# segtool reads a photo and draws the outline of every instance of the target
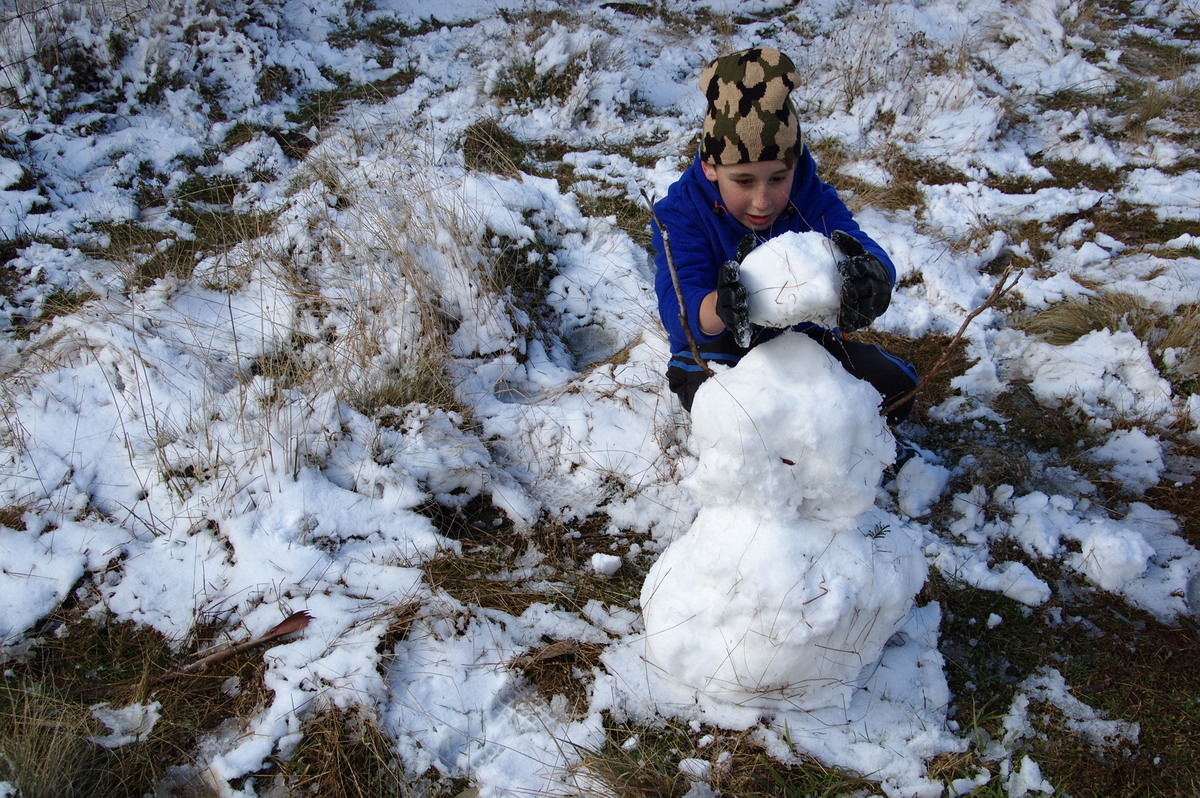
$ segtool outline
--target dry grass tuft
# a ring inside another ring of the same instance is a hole
[[[651,727],[618,723],[607,728],[606,744],[598,750],[585,752],[579,770],[578,782],[583,796],[620,796],[624,798],[676,798],[687,794],[693,783],[679,768],[684,758],[706,763],[708,784],[717,794],[753,798],[863,795],[877,793],[878,785],[855,773],[825,766],[809,756],[800,755],[798,764],[782,765],[753,740],[751,731],[730,733],[715,729],[693,729],[673,724]]]
[[[526,578],[520,571],[514,571],[517,552],[511,545],[495,544],[465,548],[462,554],[447,551],[425,563],[423,567],[429,585],[435,590],[443,591],[464,604],[496,610],[519,616],[535,603],[549,599],[545,593],[533,591],[525,586]]]
[[[838,140],[826,139],[807,142],[822,173],[835,182],[839,188],[848,190],[844,199],[852,210],[858,211],[868,207],[882,208],[888,210],[911,210],[918,214],[925,206],[925,195],[921,189],[921,185],[941,185],[964,182],[966,177],[953,168],[932,160],[917,160],[908,156],[901,144],[891,141],[862,153],[852,154]],[[868,182],[842,171],[853,158],[869,161],[884,170],[890,178],[884,185]]]
[[[1115,330],[1130,330],[1144,340],[1154,328],[1145,303],[1139,298],[1128,294],[1110,293],[1081,299],[1068,301],[1039,312],[1018,324],[1019,328],[1038,336],[1048,343],[1058,346],[1071,344],[1090,332],[1104,329]]]
[[[141,795],[154,792],[171,767],[192,765],[197,738],[223,724],[239,724],[263,707],[271,694],[263,687],[264,662],[260,651],[248,651],[191,675],[158,684],[153,678],[185,663],[168,640],[150,629],[127,622],[101,623],[91,620],[81,607],[57,610],[33,636],[35,643],[24,660],[10,663],[0,687],[0,775],[21,784],[21,795]],[[90,707],[102,702],[116,708],[153,702],[159,705],[159,718],[141,740],[108,750],[89,742],[86,737],[108,732],[91,714]]]
[[[513,660],[510,665],[519,670],[547,699],[563,695],[573,718],[581,719],[586,716],[590,700],[590,687],[593,669],[600,665],[600,656],[605,649],[603,645],[564,639],[533,650]]]
[[[305,720],[302,727],[303,738],[289,758],[275,760],[281,778],[290,796],[319,796],[323,798],[374,798],[378,796],[429,795],[410,785],[392,743],[381,729],[379,721],[364,707],[348,709],[331,707],[316,712]]]
[[[232,211],[226,208],[215,208],[209,204],[219,198],[210,197],[208,190],[188,189],[184,186],[178,199],[182,204],[173,214],[191,227],[191,237],[173,237],[145,229],[135,222],[99,228],[95,244],[85,250],[88,255],[118,263],[124,271],[126,282],[131,290],[144,288],[167,276],[185,279],[192,276],[200,260],[207,258],[223,259],[237,248],[247,249],[249,243],[260,239],[273,226],[275,214]],[[234,272],[245,272],[247,263],[260,253],[244,252],[242,256],[231,258],[228,268],[219,270],[227,277]],[[246,278],[243,274],[236,279],[212,284],[214,288],[238,287]],[[222,198],[227,203],[232,201],[232,194]]]
[[[82,704],[47,691],[41,685],[13,683],[5,682],[0,689],[0,781],[7,781],[17,788],[22,798],[67,798],[71,796],[118,795],[121,779],[114,765],[112,753],[88,741],[87,736],[103,733],[103,727]]]
[[[461,149],[466,166],[471,169],[513,177],[519,174],[530,151],[530,147],[502,128],[495,119],[488,117],[473,123],[464,130],[461,137]]]
[[[1088,220],[1094,224],[1096,231],[1105,233],[1131,247],[1158,245],[1182,235],[1195,233],[1195,223],[1190,221],[1160,218],[1154,209],[1143,206],[1134,206],[1118,201],[1110,206],[1106,205],[1089,212]],[[1171,250],[1157,249],[1154,253],[1159,257],[1172,258]]]

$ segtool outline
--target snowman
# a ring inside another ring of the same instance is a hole
[[[691,528],[666,548],[647,576],[641,592],[647,661],[660,673],[716,699],[754,708],[811,710],[846,706],[881,659],[885,645],[903,624],[928,571],[922,552],[899,519],[873,505],[883,470],[895,459],[895,440],[879,412],[879,393],[868,383],[852,377],[820,345],[802,333],[788,332],[751,350],[736,367],[721,371],[701,385],[692,405],[692,434],[699,464],[687,483],[701,504]],[[833,327],[841,298],[836,249],[819,233],[786,233],[758,247],[743,260],[741,278],[749,293],[751,321],[766,327],[785,328],[806,320]]]

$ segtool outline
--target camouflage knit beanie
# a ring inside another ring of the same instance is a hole
[[[757,47],[717,58],[701,74],[700,83],[707,100],[700,154],[702,161],[716,165],[726,165],[778,160],[793,162],[800,148],[799,124],[796,111],[788,97],[791,90],[798,85],[799,77],[792,60],[774,48]]]

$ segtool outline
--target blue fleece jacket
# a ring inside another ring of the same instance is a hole
[[[730,335],[727,331],[714,336],[705,335],[700,329],[698,315],[701,302],[716,286],[720,268],[725,261],[735,258],[739,241],[752,231],[734,219],[721,200],[716,184],[705,178],[698,155],[693,164],[670,188],[666,197],[655,204],[655,214],[667,231],[674,265],[678,274],[691,333],[702,347]],[[835,230],[843,230],[856,238],[885,265],[894,285],[895,268],[887,254],[861,230],[833,187],[821,181],[817,175],[815,163],[806,146],[797,160],[789,206],[773,224],[770,230],[755,233],[760,242],[789,231],[800,232],[817,231],[828,236]],[[653,223],[653,243],[656,249],[656,288],[661,319],[668,334],[672,353],[684,353],[689,347],[681,322],[677,297],[668,268],[660,226]]]

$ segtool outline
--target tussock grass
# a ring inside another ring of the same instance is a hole
[[[270,695],[261,682],[265,666],[260,651],[246,652],[190,676],[160,683],[154,678],[185,662],[181,648],[151,629],[128,622],[95,622],[81,605],[58,609],[35,633],[23,658],[8,663],[0,687],[0,779],[13,779],[23,795],[136,796],[152,793],[173,767],[192,765],[197,737],[224,724],[239,724],[264,705]],[[91,715],[90,707],[102,702],[115,708],[158,702],[160,717],[140,740],[107,750],[87,739],[109,731]],[[195,645],[223,644],[223,640],[205,640],[215,631],[197,627]]]
[[[274,759],[278,774],[289,795],[327,798],[374,798],[378,796],[424,796],[445,795],[450,793],[426,791],[430,785],[422,781],[413,782],[406,776],[393,745],[384,732],[378,719],[365,707],[346,708],[330,707],[313,713],[302,724],[302,739],[289,757]]]
[[[510,523],[494,510],[481,509],[482,502],[477,500],[466,513],[454,513],[431,503],[424,508],[432,516],[440,532],[463,542],[462,554],[448,551],[423,565],[429,584],[464,602],[520,615],[534,603],[545,603],[580,613],[592,600],[618,607],[629,607],[638,598],[643,580],[654,558],[648,555],[630,556],[628,551],[640,536],[613,537],[604,531],[609,521],[600,515],[572,525],[544,518],[526,536],[515,536]],[[608,576],[595,573],[589,563],[594,553],[621,555],[624,563],[616,573]],[[531,550],[540,555],[535,569],[519,563]]]
[[[1093,222],[1097,231],[1106,233],[1132,247],[1157,245],[1187,233],[1195,234],[1195,223],[1182,220],[1161,219],[1152,209],[1141,206],[1132,206],[1118,202],[1109,207],[1103,207],[1089,214],[1089,220]],[[1159,257],[1172,257],[1171,250],[1159,249],[1154,252]]]
[[[495,119],[488,117],[473,123],[463,130],[460,144],[464,160],[468,168],[512,177],[517,175],[521,170],[530,150],[529,146],[522,142],[503,128]]]
[[[578,27],[580,20],[576,12],[563,8],[549,8],[520,12],[500,11],[501,17],[509,24],[515,45],[509,49],[511,54],[498,68],[488,87],[488,94],[502,103],[511,103],[519,109],[531,108],[549,102],[562,104],[570,100],[586,71],[592,67],[593,52],[589,49],[564,63],[560,61],[544,64],[538,62],[536,55],[540,43],[548,33],[556,29]]]
[[[583,643],[572,640],[563,640],[536,648],[509,663],[510,667],[518,669],[528,681],[534,685],[542,696],[551,701],[557,696],[562,696],[572,717],[578,719],[586,717],[589,706],[593,670],[601,666],[600,657],[606,647],[596,643]]]
[[[630,199],[619,189],[603,189],[576,194],[579,210],[586,215],[596,217],[611,217],[618,228],[624,231],[640,246],[650,254],[654,253],[650,225],[650,214],[644,203]]]
[[[830,138],[806,141],[822,175],[845,193],[843,199],[851,210],[860,211],[866,208],[881,208],[889,210],[909,210],[920,216],[925,206],[925,196],[920,187],[953,184],[966,182],[967,178],[956,169],[936,160],[916,159],[909,156],[902,144],[891,141],[857,152],[852,152],[841,142]],[[867,161],[884,170],[889,179],[883,184],[868,182],[844,170],[853,159]]]
[[[226,259],[233,268],[221,270],[221,275],[210,278],[215,287],[235,287],[244,281],[248,262],[261,253],[253,249],[253,242],[260,240],[274,223],[275,214],[237,211],[205,205],[199,206],[183,205],[174,214],[191,227],[191,236],[173,236],[150,230],[136,223],[98,227],[96,242],[85,250],[90,256],[117,263],[123,271],[130,290],[142,289],[167,276],[185,279],[192,277],[199,261],[205,258]],[[239,248],[245,253],[249,245],[251,250],[241,258],[235,257]],[[227,279],[238,272],[243,274],[232,280]]]
[[[482,251],[489,267],[483,275],[491,292],[502,295],[511,294],[514,300],[527,312],[536,317],[544,315],[544,295],[553,271],[551,263],[555,244],[544,235],[531,239],[519,239],[496,233],[489,229],[484,232]],[[524,217],[526,222],[535,229],[546,226],[527,213]]]
[[[21,798],[64,798],[120,794],[121,777],[114,765],[112,753],[88,741],[87,737],[103,732],[103,727],[84,706],[46,691],[44,686],[15,683],[7,679],[0,687],[0,780],[9,781],[18,789]]]
[[[89,302],[98,297],[90,290],[68,291],[53,288],[42,300],[39,314],[33,319],[21,325],[15,325],[11,332],[14,338],[21,340],[27,340],[44,328],[57,317],[70,315],[76,312]]]
[[[1080,186],[1098,191],[1114,192],[1122,185],[1124,177],[1120,170],[1103,165],[1072,160],[1049,160],[1034,158],[1030,160],[1037,166],[1045,168],[1052,173],[1053,177],[1048,183],[1063,187],[1071,187]],[[1019,186],[1003,186],[1008,193],[1019,193]],[[999,187],[998,181],[994,180],[988,184]]]
[[[343,110],[352,103],[375,104],[385,102],[412,84],[416,76],[416,72],[400,69],[387,78],[365,83],[354,83],[344,76],[338,76],[338,85],[332,89],[309,92],[297,110],[288,112],[285,116],[287,121],[302,131],[312,127],[320,129],[330,125]],[[302,151],[292,155],[304,155]]]
[[[578,62],[565,66],[543,68],[530,56],[521,54],[512,57],[501,68],[491,92],[492,96],[501,101],[523,106],[530,103],[532,98],[546,98],[564,102],[569,99],[583,73],[584,65]]]
[[[1072,343],[1088,333],[1101,329],[1120,330],[1131,330],[1140,338],[1147,338],[1155,328],[1147,307],[1140,298],[1126,294],[1102,294],[1080,300],[1070,300],[1037,313],[1019,324],[1025,331],[1039,336],[1048,343],[1061,346]]]
[[[519,571],[512,571],[517,556],[511,547],[479,546],[464,549],[462,553],[447,551],[422,565],[427,581],[433,589],[443,591],[464,604],[500,611],[519,616],[535,603],[547,600],[548,596],[543,592],[534,591],[525,586],[526,579]]]
[[[610,520],[601,513],[570,524],[547,520],[535,526],[531,533],[531,542],[545,557],[545,562],[559,572],[564,587],[555,600],[558,605],[573,611],[581,611],[593,600],[620,607],[628,607],[639,597],[642,584],[655,558],[649,555],[630,556],[630,550],[634,544],[646,543],[642,535],[612,535],[609,530]],[[623,564],[617,572],[608,576],[597,575],[590,567],[591,556],[597,553],[622,556]]]
[[[1200,56],[1160,36],[1154,36],[1142,31],[1135,31],[1121,38],[1122,49],[1120,60],[1135,76],[1176,80],[1184,76],[1190,67],[1200,62]]]
[[[553,109],[573,125],[590,119],[594,102],[592,95],[597,75],[607,72],[621,72],[625,67],[625,56],[602,38],[589,35],[588,27],[595,21],[584,21],[579,12],[561,6],[556,8],[526,10],[518,14],[501,10],[501,17],[510,23],[511,44],[506,49],[507,54],[500,63],[485,70],[484,92],[502,106],[522,115],[539,108]],[[570,53],[542,52],[548,46],[556,50],[563,46],[562,31],[583,31],[576,41],[567,43]]]
[[[306,362],[317,365],[315,388],[336,390],[364,415],[375,416],[391,408],[420,403],[457,412],[463,411],[446,368],[449,361],[450,337],[460,322],[459,314],[477,312],[477,308],[451,294],[441,282],[446,274],[477,275],[475,286],[486,282],[478,253],[479,232],[469,211],[444,198],[436,172],[421,163],[420,142],[386,140],[377,146],[403,147],[413,168],[394,174],[394,184],[383,187],[365,185],[343,158],[356,159],[353,153],[331,154],[310,160],[296,187],[320,185],[332,199],[332,205],[314,206],[311,224],[328,232],[317,268],[296,269],[284,259],[277,265],[278,277],[303,304],[305,321],[322,333],[300,353]]]

